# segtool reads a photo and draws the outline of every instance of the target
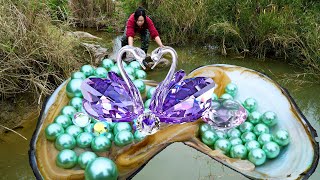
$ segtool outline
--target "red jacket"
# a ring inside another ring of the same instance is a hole
[[[132,14],[131,14],[127,22],[126,28],[127,26],[126,36],[129,37],[129,36],[134,37],[136,32],[140,32],[139,33],[143,30],[144,30],[148,29],[150,33],[152,39],[153,39],[158,36],[159,36],[159,34],[154,25],[151,19],[147,16],[146,15],[146,20],[141,28],[136,24],[134,17],[134,13]]]

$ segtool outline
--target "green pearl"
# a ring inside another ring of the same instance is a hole
[[[149,108],[151,101],[151,99],[147,99],[144,104],[144,106],[145,108]]]
[[[214,145],[215,143],[218,139],[218,137],[215,132],[211,130],[208,130],[204,132],[201,137],[202,142],[207,145],[210,146]]]
[[[269,112],[265,112],[262,116],[261,119],[263,123],[270,127],[276,125],[278,120],[276,113],[275,113],[271,111],[267,111]]]
[[[256,135],[254,133],[250,132],[246,132],[242,134],[241,137],[241,138],[244,143],[248,142],[252,140],[256,140]]]
[[[248,117],[248,121],[252,123],[254,125],[258,124],[260,121],[261,117],[261,113],[257,112],[258,111],[254,111],[250,113]]]
[[[82,72],[78,72],[80,71],[76,72],[73,72],[71,75],[71,79],[83,79],[83,81],[86,77],[84,73]]]
[[[46,128],[45,130],[45,134],[46,138],[50,141],[55,141],[58,136],[63,133],[64,133],[64,130],[62,126],[56,123],[51,123],[53,124],[49,124]]]
[[[247,150],[245,146],[241,144],[240,144],[233,146],[230,150],[230,155],[232,158],[236,158],[245,159],[247,156],[248,151]]]
[[[113,122],[108,122],[110,130],[110,131],[114,129],[114,126],[117,124]]]
[[[225,92],[229,94],[234,97],[236,96],[238,90],[237,85],[233,83],[229,83],[225,88]]]
[[[272,135],[270,134],[264,133],[262,134],[258,137],[258,141],[261,145],[262,146],[267,143],[272,141]]]
[[[83,65],[80,70],[80,71],[84,73],[86,77],[88,77],[94,74],[94,68],[90,65]]]
[[[85,169],[89,163],[96,159],[98,157],[95,153],[88,151],[86,151],[79,155],[78,162],[79,166],[83,169]]]
[[[94,75],[97,77],[102,78],[106,78],[108,73],[108,71],[106,69],[102,67],[99,67],[95,69]]]
[[[215,142],[214,147],[215,148],[213,149],[218,150],[222,151],[223,154],[228,154],[230,150],[231,146],[231,143],[226,139],[219,139]]]
[[[75,112],[76,114],[77,110],[72,106],[64,106],[61,110],[60,114],[63,115],[65,115],[69,117],[70,118],[72,118]]]
[[[259,136],[264,133],[269,133],[269,128],[264,124],[260,123],[258,124],[254,127],[253,132],[258,136]]]
[[[137,79],[138,80],[134,80],[133,83],[138,89],[140,93],[144,93],[146,89],[146,87],[145,83],[141,80]]]
[[[266,158],[266,154],[262,149],[256,148],[257,149],[253,149],[249,152],[248,156],[248,160],[254,164],[258,166],[263,164],[264,162],[265,164]]]
[[[90,124],[85,127],[84,128],[85,133],[86,132],[93,133],[93,128],[94,124],[92,123]]]
[[[98,136],[96,137],[95,137],[91,143],[91,149],[96,152],[103,152],[107,151],[111,148],[111,144],[112,144],[110,140],[107,137],[103,136]]]
[[[61,151],[60,151],[57,156],[56,159],[56,164],[57,166],[65,169],[69,169],[74,167],[77,163],[77,157],[76,153],[73,150],[65,149]]]
[[[114,72],[118,74],[120,74],[120,71],[117,65],[113,66],[110,68],[110,71]]]
[[[108,158],[100,157],[92,161],[88,164],[85,170],[85,179],[88,180],[117,180],[118,178],[118,172],[116,164]]]
[[[143,70],[137,70],[135,73],[135,77],[138,79],[146,79],[147,75],[147,73]]]
[[[239,130],[235,128],[228,130],[227,134],[229,138],[236,137],[240,137],[241,135],[241,134],[240,130]]]
[[[76,143],[77,141],[77,146],[81,148],[85,148],[90,147],[92,141],[94,137],[93,137],[92,133],[84,132],[82,133],[81,133],[77,136]]]
[[[138,141],[139,141],[143,140],[146,136],[146,135],[137,130],[134,132],[134,139]]]
[[[114,127],[113,130],[114,135],[118,135],[116,134],[119,133],[121,131],[131,131],[132,129],[131,125],[129,123],[125,122],[121,122],[117,123]]]
[[[141,68],[140,63],[136,61],[131,61],[133,62],[130,62],[129,66],[136,70],[142,69]]]
[[[55,123],[60,125],[64,128],[66,128],[72,124],[72,122],[69,116],[64,115],[60,115],[58,116],[54,119],[54,121]]]
[[[67,95],[69,98],[76,97],[83,97],[81,90],[81,85],[83,81],[82,79],[71,79],[68,83],[66,87],[66,91]]]
[[[206,123],[203,123],[199,125],[199,132],[201,135],[206,131],[211,130],[211,126],[210,125]]]
[[[212,101],[214,101],[218,100],[218,96],[214,93],[212,93],[212,98],[211,96]]]
[[[76,144],[76,141],[74,137],[68,134],[63,134],[59,135],[56,139],[55,144],[56,149],[59,150],[67,149],[71,149],[75,148]]]
[[[216,132],[215,130],[215,132],[219,139],[227,139],[227,134],[225,132],[217,130]]]
[[[135,75],[135,71],[131,66],[127,66],[126,68],[125,66],[125,70],[128,75],[130,75],[134,76]]]
[[[114,141],[116,145],[122,147],[132,143],[134,138],[133,134],[131,132],[127,131],[120,131],[120,132],[116,134],[115,139],[115,141]]]
[[[151,87],[147,92],[147,99],[151,99],[156,89],[155,87]]]
[[[277,131],[273,136],[273,140],[280,146],[284,146],[288,145],[290,141],[290,137],[288,132],[285,130],[281,129]]]
[[[134,75],[129,74],[128,75],[132,82],[133,81],[137,79],[133,76]]]
[[[250,151],[253,149],[260,148],[261,147],[259,142],[255,140],[252,140],[250,141],[246,143],[245,142],[245,146],[249,152]]]
[[[113,133],[109,132],[108,131],[105,135],[110,141],[114,141],[114,137]]]
[[[257,101],[253,98],[247,98],[244,102],[243,104],[244,108],[248,110],[250,112],[252,112],[256,110],[257,108]]]
[[[128,64],[124,61],[122,61],[122,65],[124,68],[128,66]]]
[[[242,123],[239,127],[239,130],[243,133],[252,131],[254,127],[252,123],[248,122],[246,122]]]
[[[229,140],[232,146],[239,145],[237,144],[242,144],[242,140],[241,139],[236,137],[231,137],[233,138],[229,138]]]
[[[113,60],[109,59],[105,59],[103,60],[102,61],[101,66],[108,70],[110,70],[111,67],[114,66],[115,62],[114,64]]]
[[[74,137],[75,138],[77,138],[78,135],[83,132],[82,128],[79,127],[75,125],[73,125],[69,126],[66,130],[66,133]]]
[[[82,106],[82,104],[83,98],[78,97],[74,97],[69,101],[69,105],[74,107],[75,109],[79,110]]]
[[[233,99],[233,98],[230,94],[226,93],[223,94],[219,97],[222,99],[234,100]]]
[[[262,148],[262,149],[266,154],[267,158],[271,159],[276,157],[278,156],[280,152],[280,148],[278,144],[276,143],[271,141],[271,142],[266,143]]]

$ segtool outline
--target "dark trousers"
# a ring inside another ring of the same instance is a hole
[[[141,49],[145,51],[146,55],[148,50],[149,44],[150,34],[149,30],[144,30],[146,31],[143,31],[140,33],[141,37]],[[126,35],[126,29],[127,31],[126,27],[125,30],[124,34],[121,39],[121,47],[126,46],[124,45],[128,45],[128,39]]]

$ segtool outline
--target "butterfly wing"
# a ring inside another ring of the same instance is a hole
[[[89,78],[85,79],[81,86],[81,90],[84,97],[83,102],[83,106],[86,112],[90,115],[99,120],[105,121],[122,122],[129,122],[131,121],[144,111],[143,104],[140,99],[136,97],[139,92],[133,84],[128,87],[122,78],[113,72],[108,72],[109,79],[97,78]]]

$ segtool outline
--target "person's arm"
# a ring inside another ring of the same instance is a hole
[[[164,47],[164,45],[163,45],[159,36],[155,37],[155,40],[159,47]]]
[[[126,35],[128,39],[128,45],[133,46],[133,39],[135,35],[134,28],[135,27],[134,14],[131,14],[131,15],[128,20],[127,22],[126,29]]]
[[[151,19],[147,16],[146,18],[147,18],[148,27],[151,37],[154,38],[154,39],[158,45],[160,47],[164,47],[164,45],[163,45],[158,32],[155,27]]]
[[[128,44],[129,46],[133,46],[133,37],[129,36],[128,39]]]

